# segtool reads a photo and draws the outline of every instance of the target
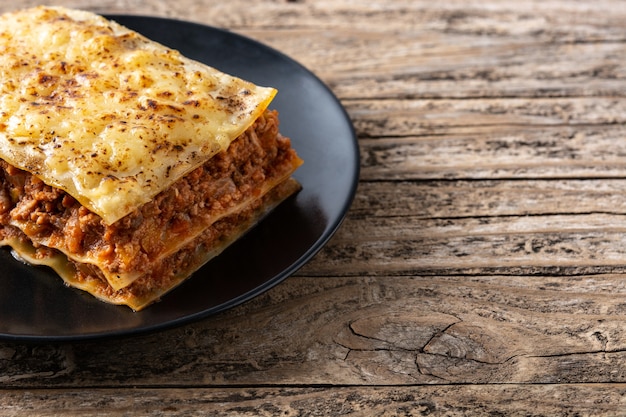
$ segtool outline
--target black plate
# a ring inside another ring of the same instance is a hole
[[[293,273],[319,251],[337,229],[353,199],[358,179],[359,161],[358,147],[352,125],[343,107],[327,87],[312,73],[286,56],[251,39],[223,30],[192,23],[160,18],[132,16],[108,16],[120,23],[164,44],[179,50],[185,55],[258,84],[275,87],[280,91],[271,106],[279,111],[282,133],[292,138],[292,143],[306,163],[294,175],[304,187],[300,193],[283,204],[249,233],[159,302],[136,314],[126,307],[105,304],[80,291],[65,287],[59,277],[47,269],[28,266],[15,261],[7,250],[0,250],[0,339],[38,342],[69,341],[128,335],[157,330],[190,322],[233,307],[267,290]]]

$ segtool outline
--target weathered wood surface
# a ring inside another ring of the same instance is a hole
[[[313,260],[285,282],[248,303],[201,322],[155,334],[119,340],[55,345],[0,343],[0,415],[383,415],[618,415],[626,413],[626,5],[619,1],[402,1],[207,1],[57,0],[48,3],[80,7],[104,13],[127,13],[166,16],[227,28],[268,43],[306,65],[328,83],[346,107],[358,133],[362,160],[361,179],[354,204],[339,232]],[[16,8],[14,2],[3,2],[0,11]],[[24,0],[23,7],[40,2]]]
[[[442,415],[481,415],[512,416],[579,415],[610,416],[623,415],[625,391],[623,386],[618,384],[604,384],[606,392],[598,397],[595,385],[581,384],[575,385],[541,384],[526,387],[522,390],[510,385],[434,386],[415,386],[406,388],[384,387],[329,387],[219,388],[177,389],[133,389],[130,396],[128,390],[113,389],[77,390],[52,390],[9,392],[6,398],[17,404],[46,402],[49,407],[36,415],[57,417],[56,410],[64,410],[64,416],[88,415],[93,416],[127,415],[132,416],[173,416],[208,415],[216,417],[237,416],[260,417],[283,416],[287,417],[306,416],[419,416]],[[22,412],[21,407],[7,405],[7,413]]]

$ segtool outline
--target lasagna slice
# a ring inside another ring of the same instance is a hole
[[[107,302],[127,305],[137,311],[158,299],[251,228],[261,217],[301,187],[291,176],[302,162],[286,138],[279,133],[277,112],[267,109],[276,92],[273,88],[257,86],[187,58],[116,23],[87,12],[61,8],[37,7],[0,16],[0,245],[12,247],[15,256],[30,263],[51,266],[69,285],[80,288]]]

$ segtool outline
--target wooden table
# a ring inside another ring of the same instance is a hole
[[[338,233],[312,261],[274,289],[234,309],[192,324],[162,332],[117,340],[41,345],[0,342],[0,415],[257,415],[304,416],[365,415],[613,415],[626,412],[626,90],[626,3],[615,0],[576,1],[352,0],[253,1],[59,0],[48,2],[101,12],[166,16],[230,29],[268,44],[303,63],[329,85],[347,109],[358,135],[361,154],[361,177],[355,201]],[[14,1],[3,1],[2,12],[16,7]]]

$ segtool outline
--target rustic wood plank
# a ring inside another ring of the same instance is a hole
[[[346,222],[345,230],[328,245],[320,256],[303,268],[302,272],[317,275],[337,274],[358,276],[390,273],[406,275],[417,274],[465,274],[506,273],[523,274],[554,273],[558,271],[571,274],[611,272],[626,272],[626,215],[595,214],[591,215],[561,215],[547,216],[499,217],[421,220],[402,218],[362,219]]]
[[[319,36],[316,31],[299,29],[279,30],[247,30],[242,33],[267,43],[297,59],[322,77],[342,99],[385,98],[467,98],[579,96],[624,96],[624,58],[626,51],[625,42],[618,40],[604,43],[602,49],[594,42],[581,42],[573,43],[556,39],[547,40],[536,36],[503,38],[496,36],[473,37],[465,35],[445,34],[445,43],[441,43],[442,33],[408,30],[389,36],[389,32],[355,29],[349,26]],[[303,46],[307,52],[302,54]]]
[[[343,278],[291,278],[265,295],[244,306],[194,325],[136,338],[75,344],[44,345],[0,344],[0,382],[4,388],[33,389],[39,387],[190,387],[276,385],[402,385],[429,384],[626,382],[625,302],[626,273],[583,276],[470,276]]]
[[[549,99],[398,101],[388,101],[384,104],[369,102],[350,102],[347,106],[360,139],[361,150],[362,180],[379,180],[384,179],[403,180],[483,178],[612,178],[625,176],[626,149],[622,140],[625,136],[623,100],[609,99],[560,99]]]
[[[324,276],[335,274],[360,276],[395,273],[399,275],[426,274],[552,274],[622,273],[626,271],[625,235],[626,219],[626,181],[619,179],[609,180],[477,181],[403,182],[384,182],[362,183],[350,213],[342,228],[321,253],[298,273],[307,275]]]
[[[364,137],[386,137],[436,134],[440,135],[455,134],[470,128],[482,128],[482,134],[488,134],[490,129],[508,126],[512,131],[534,126],[545,128],[556,127],[578,127],[606,125],[621,125],[624,121],[624,99],[595,97],[593,98],[526,98],[466,100],[415,100],[355,101],[349,102],[346,106],[360,135]]]
[[[291,417],[308,415],[339,416],[444,415],[448,416],[485,415],[530,416],[553,415],[579,415],[612,416],[621,414],[626,403],[626,388],[623,384],[535,385],[502,385],[420,386],[403,388],[391,387],[326,387],[301,388],[297,387],[269,388],[161,389],[87,389],[60,391],[56,390],[0,391],[0,408],[9,416],[73,416],[77,415],[104,416],[179,416],[196,415],[200,409],[212,416],[280,416]]]
[[[542,229],[539,225],[545,220],[538,219],[530,224],[514,224],[513,227],[531,228],[527,232],[511,233],[504,230],[493,233],[475,229],[477,222],[457,222],[449,227],[454,230],[464,230],[462,235],[451,234],[431,236],[421,234],[408,236],[400,233],[372,242],[334,243],[318,261],[307,266],[307,270],[314,270],[316,274],[325,275],[331,271],[343,275],[377,275],[382,273],[407,275],[414,274],[439,274],[443,273],[458,274],[500,274],[511,273],[515,274],[562,273],[570,274],[616,272],[626,272],[626,265],[624,249],[623,224],[616,230],[609,226],[600,226],[598,230],[566,232]],[[434,229],[427,223],[419,223],[413,228],[399,226],[387,234],[402,229],[408,233],[420,230],[424,233],[429,233]],[[504,225],[509,225],[508,221],[492,222],[493,230]],[[579,220],[572,217],[561,220],[561,224],[568,224]],[[354,254],[351,260],[342,260],[349,254]],[[332,258],[341,260],[332,263]],[[379,233],[379,229],[369,232]]]
[[[385,217],[410,217],[418,220],[459,218],[508,217],[573,214],[613,214],[618,215],[626,213],[626,179],[613,178],[596,180],[591,179],[497,180],[381,181],[361,182],[348,216],[346,224],[339,232],[339,236],[345,236],[349,240],[348,229],[353,219]]]

